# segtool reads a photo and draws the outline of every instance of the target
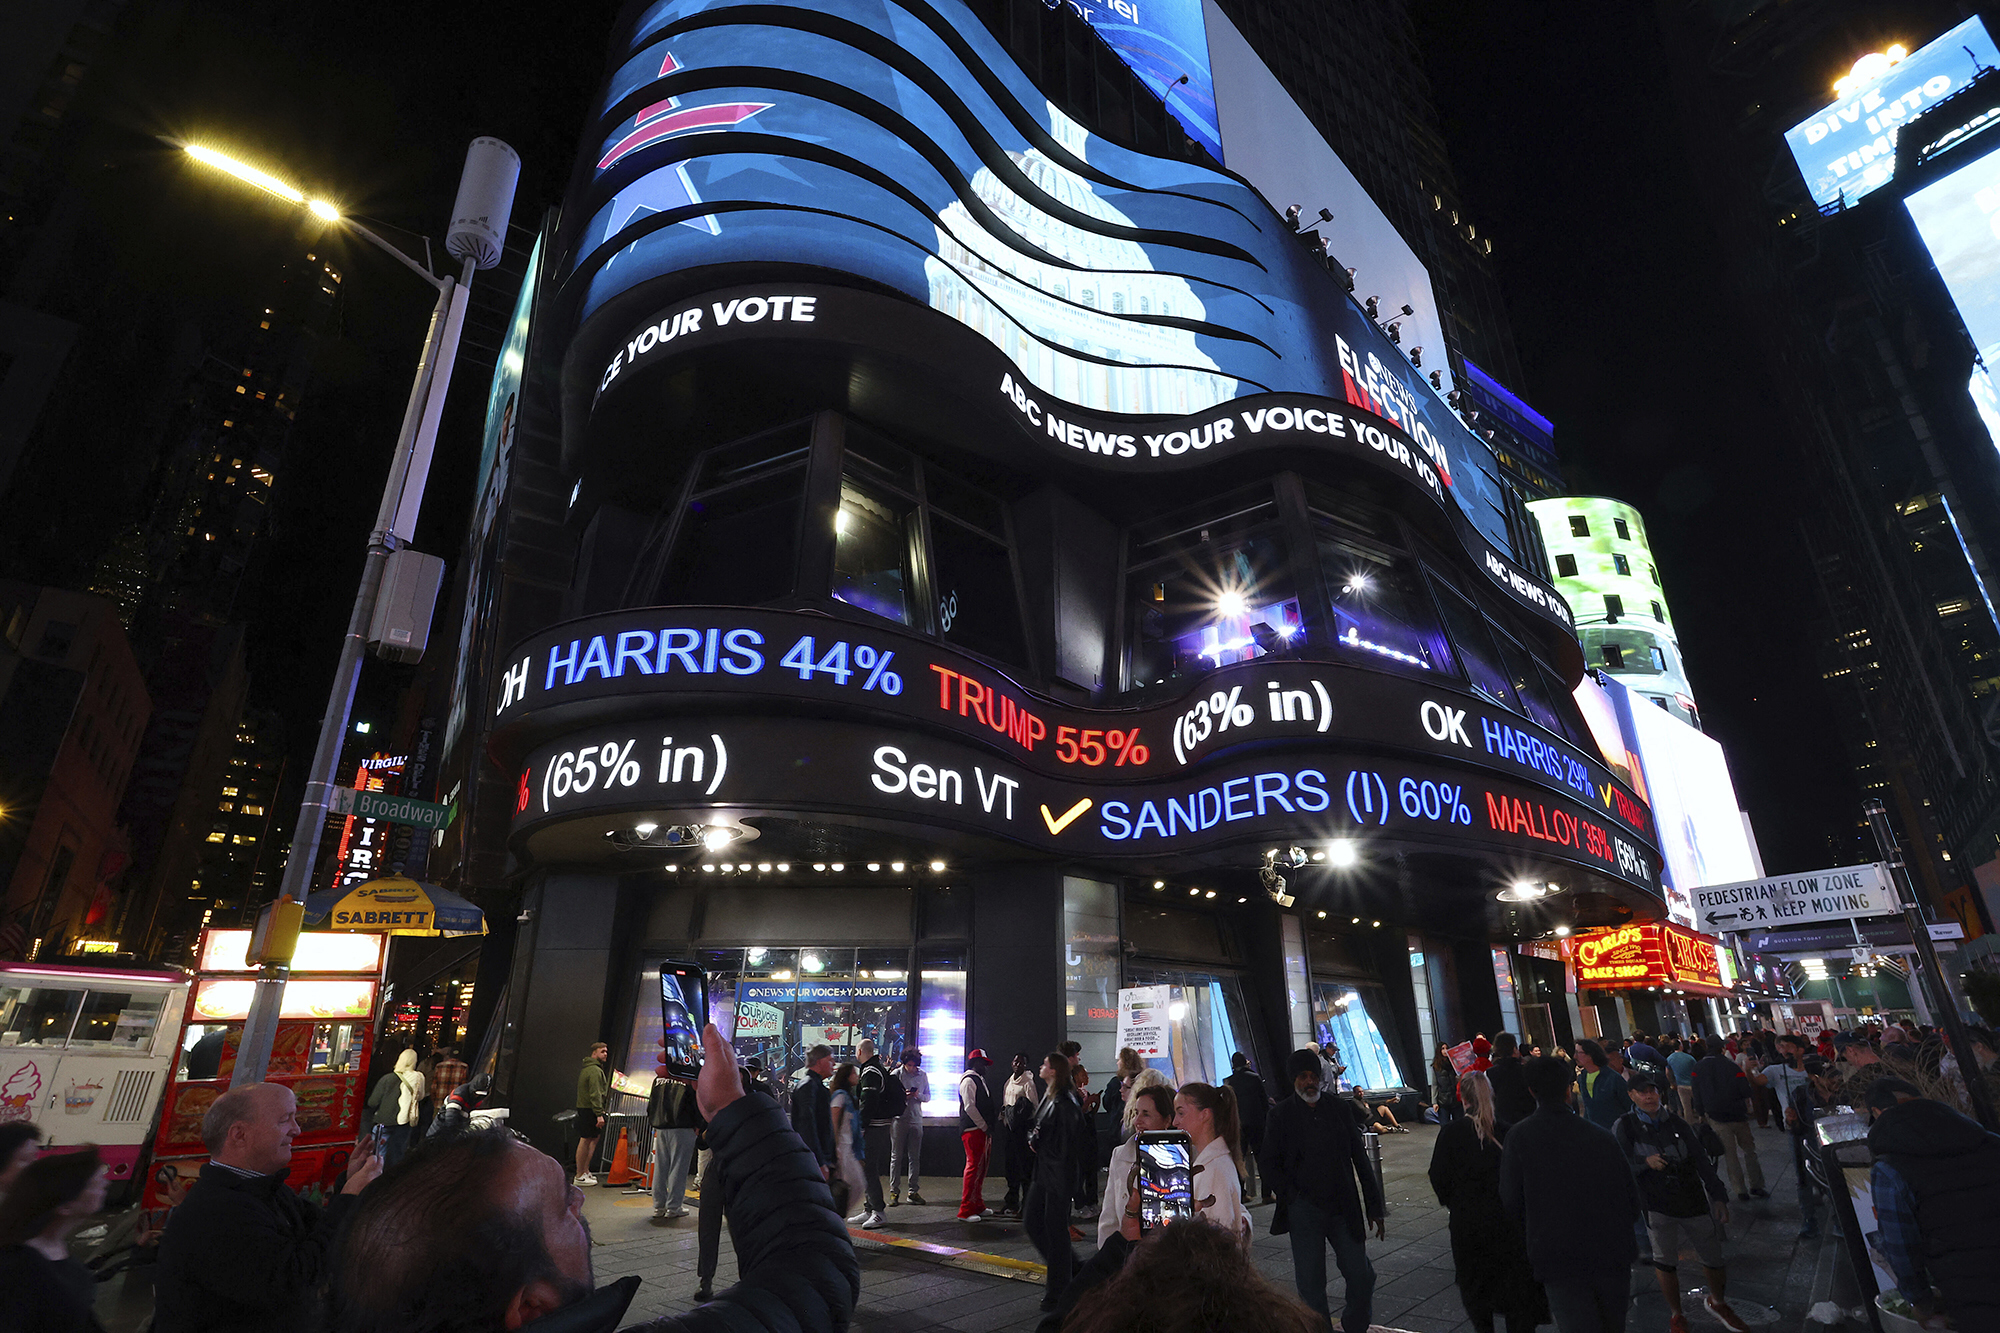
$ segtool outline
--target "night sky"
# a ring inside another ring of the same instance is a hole
[[[1812,589],[1795,526],[1768,498],[1785,487],[1789,455],[1762,384],[1767,369],[1730,316],[1731,298],[1673,117],[1647,6],[1540,7],[1418,0],[1414,11],[1463,198],[1483,234],[1491,234],[1527,378],[1514,388],[1553,420],[1571,488],[1626,500],[1644,512],[1707,729],[1724,743],[1771,873],[1830,865],[1827,833],[1851,825],[1858,802],[1813,664]],[[376,221],[441,237],[465,144],[478,133],[505,138],[525,160],[513,221],[531,230],[564,188],[585,107],[600,77],[615,4],[220,3],[212,1],[144,10],[143,37],[89,91],[103,158],[86,186],[115,256],[173,301],[211,316],[251,306],[297,215],[225,179],[203,176],[157,138],[210,139]],[[255,701],[287,713],[306,759],[432,294],[390,262],[333,237],[325,247],[346,273],[343,321],[300,418],[266,542],[238,609],[251,622]],[[486,373],[460,366],[417,545],[455,562],[471,491]],[[112,529],[136,520],[145,466],[127,460],[120,483],[104,488]],[[372,666],[377,694],[395,678]],[[513,291],[487,294],[504,311]]]

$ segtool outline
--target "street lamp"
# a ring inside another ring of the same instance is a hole
[[[421,277],[439,292],[368,546],[364,567],[340,653],[282,880],[256,960],[262,963],[233,1074],[232,1088],[265,1079],[297,930],[333,791],[366,643],[390,558],[412,538],[465,314],[472,274],[498,264],[519,171],[519,155],[499,139],[480,137],[470,144],[446,236],[446,251],[463,263],[459,276],[442,278],[323,199],[314,199],[272,175],[206,146],[183,145],[190,158],[308,210],[316,217],[356,233]]]

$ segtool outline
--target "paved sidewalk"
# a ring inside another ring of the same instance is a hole
[[[928,1206],[888,1209],[888,1226],[871,1233],[852,1227],[864,1281],[854,1328],[865,1333],[922,1333],[927,1330],[1031,1330],[1042,1291],[1040,1262],[1017,1220],[971,1224],[955,1220],[958,1181],[939,1178]],[[1421,1126],[1383,1140],[1384,1176],[1390,1211],[1387,1241],[1368,1243],[1378,1276],[1374,1315],[1375,1323],[1416,1333],[1472,1333],[1456,1291],[1445,1213],[1430,1191],[1427,1175],[1435,1127]],[[1798,1216],[1790,1143],[1780,1130],[1754,1130],[1772,1198],[1731,1205],[1729,1296],[1748,1323],[1796,1329],[1802,1322],[1820,1242],[1797,1242]],[[679,1221],[653,1223],[650,1197],[603,1188],[589,1192],[587,1212],[597,1241],[596,1265],[599,1282],[635,1273],[645,1278],[632,1311],[634,1320],[685,1311],[692,1306],[697,1241],[694,1211]],[[1268,1235],[1270,1208],[1254,1209],[1254,1261],[1274,1283],[1292,1288],[1289,1240]],[[1650,1268],[1634,1267],[1632,1333],[1665,1333],[1668,1315]],[[1696,1332],[1720,1328],[1696,1297],[1686,1298],[1686,1314]],[[735,1281],[735,1262],[725,1234],[717,1288]],[[1700,1268],[1690,1255],[1681,1268],[1683,1283],[1700,1283]],[[1341,1286],[1329,1255],[1330,1301],[1338,1312]],[[1088,1239],[1075,1247],[1082,1256],[1094,1249],[1095,1224],[1081,1224]],[[989,1180],[988,1201],[996,1206],[1004,1190]]]

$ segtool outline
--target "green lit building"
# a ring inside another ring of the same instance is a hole
[[[1699,718],[1641,516],[1629,505],[1602,497],[1568,496],[1531,502],[1528,507],[1538,520],[1557,585],[1575,612],[1577,630],[1588,665],[1603,671],[1692,725],[1699,726]]]

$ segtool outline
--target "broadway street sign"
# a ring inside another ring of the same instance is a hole
[[[1712,934],[1768,929],[1775,926],[1891,915],[1901,910],[1885,864],[1881,862],[1694,889],[1693,897],[1701,931]]]
[[[429,829],[441,829],[450,822],[450,806],[404,797],[337,786],[332,792],[329,807],[331,813],[384,820]]]

